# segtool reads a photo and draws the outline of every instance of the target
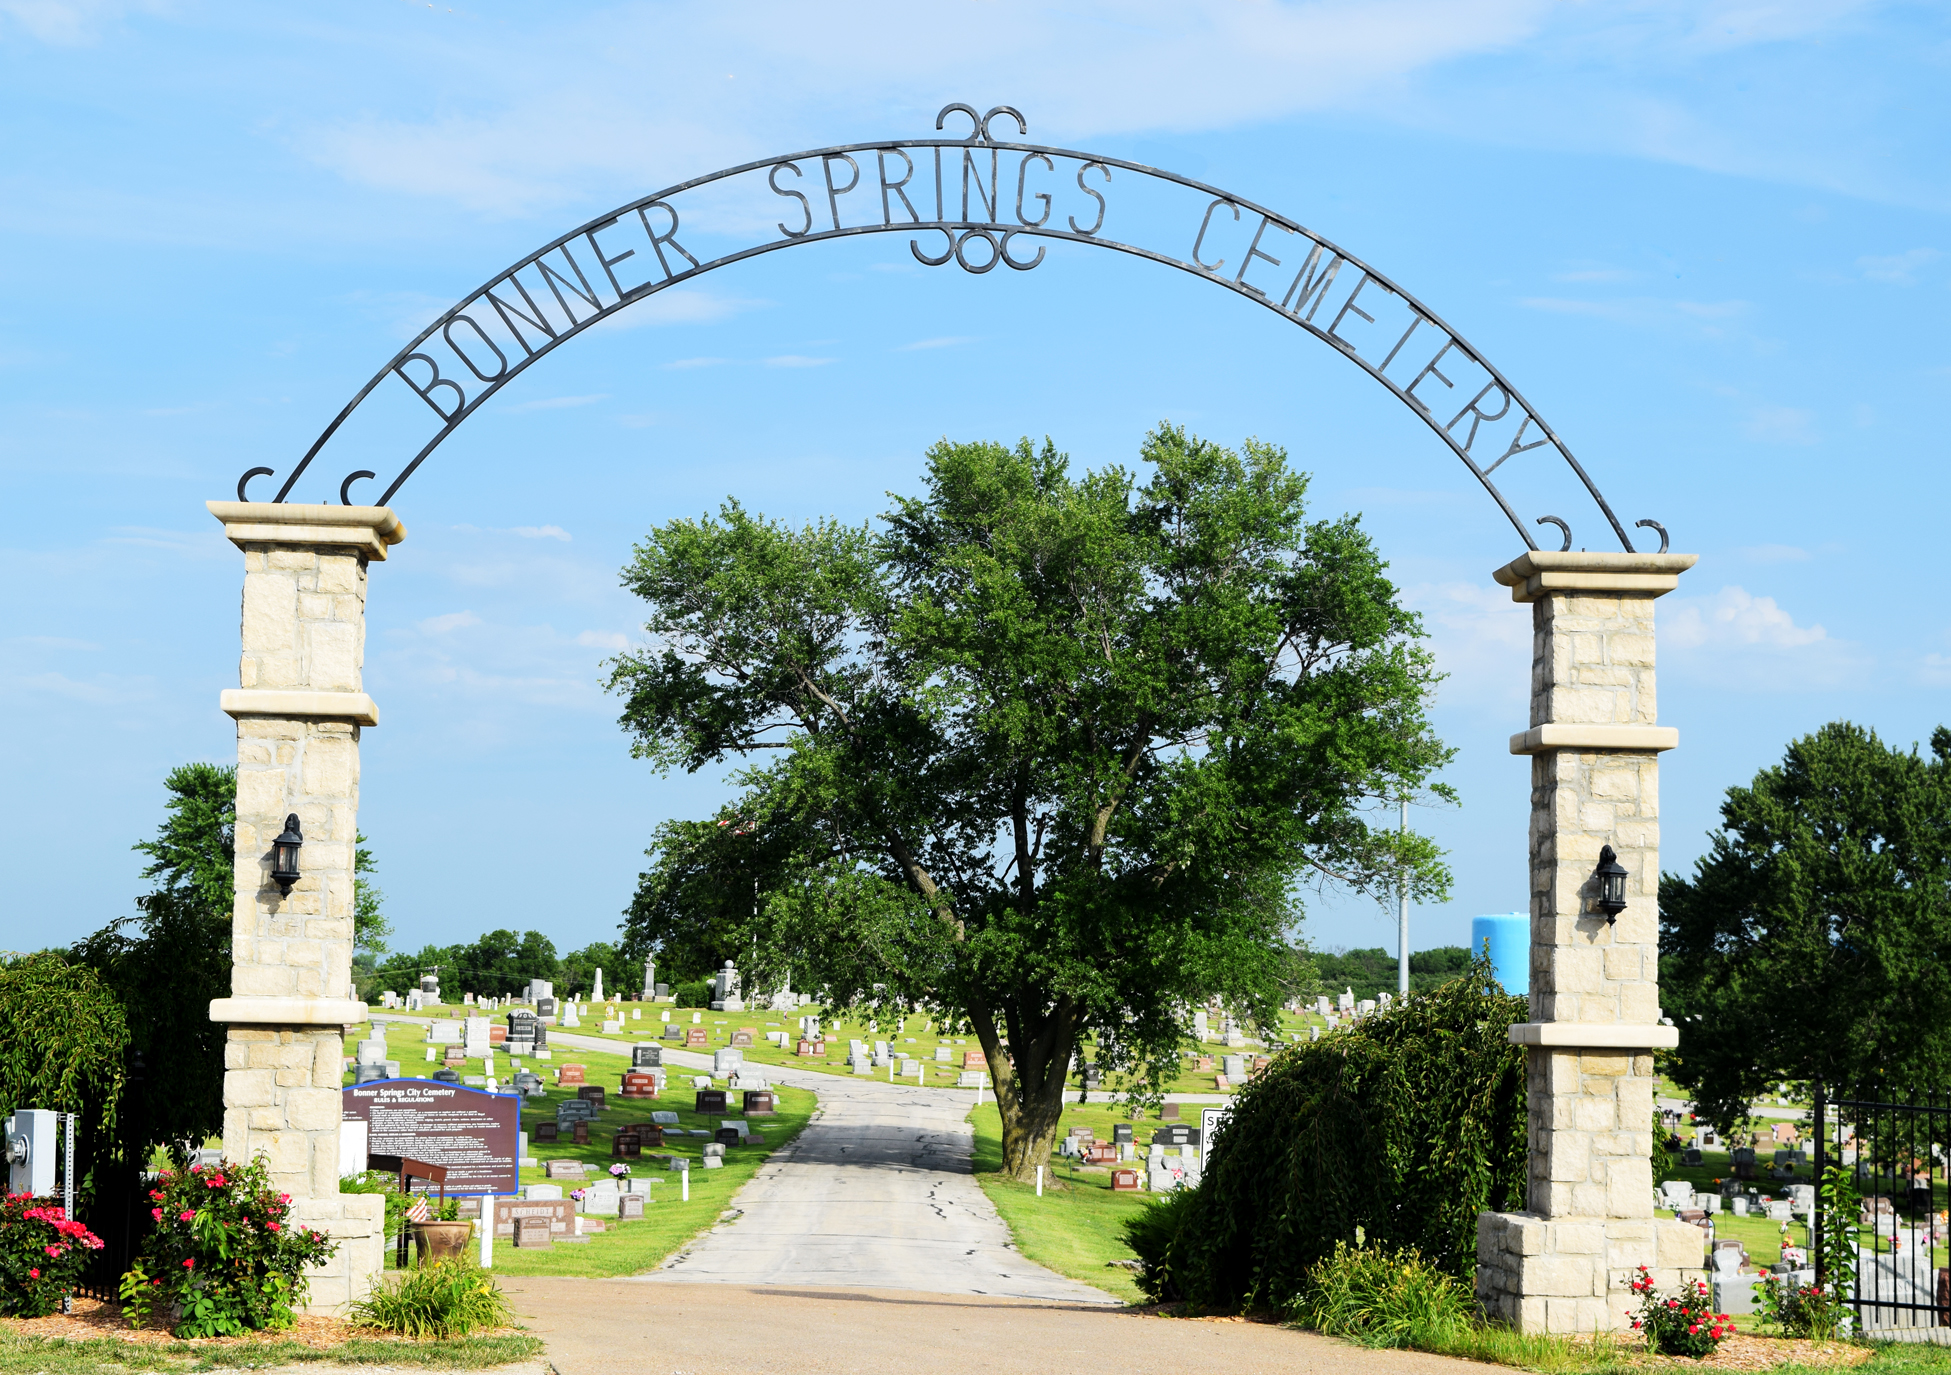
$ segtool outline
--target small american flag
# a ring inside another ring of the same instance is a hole
[[[408,1220],[416,1222],[422,1222],[430,1220],[431,1212],[424,1197],[418,1197],[408,1209],[405,1215]]]

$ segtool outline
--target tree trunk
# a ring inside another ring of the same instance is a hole
[[[1038,1020],[1034,1033],[1024,1028],[1024,1018],[1011,1018],[1019,1029],[1006,1055],[989,1016],[972,1017],[973,1028],[987,1058],[1002,1126],[1003,1175],[1027,1184],[1035,1180],[1037,1167],[1049,1165],[1064,1103],[1068,1066],[1076,1044],[1078,1018],[1067,1006],[1061,1006]]]

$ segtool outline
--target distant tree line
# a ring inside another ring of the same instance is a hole
[[[422,972],[436,972],[443,997],[457,998],[464,993],[509,997],[524,992],[532,979],[548,980],[559,997],[591,991],[597,969],[603,970],[605,994],[634,993],[641,988],[641,959],[631,960],[614,943],[598,941],[559,957],[552,941],[542,932],[496,929],[470,943],[424,946],[417,952],[396,952],[376,962],[368,971],[355,971],[362,998],[374,999],[383,989],[403,993],[418,987]]]
[[[1381,992],[1395,993],[1398,986],[1398,956],[1379,947],[1334,953],[1316,952],[1313,957],[1318,971],[1319,991],[1332,997],[1351,988],[1356,1000],[1373,999]],[[1461,946],[1446,946],[1410,953],[1410,984],[1412,993],[1429,992],[1466,972],[1470,964],[1470,950]]]

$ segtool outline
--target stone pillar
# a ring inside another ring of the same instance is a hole
[[[404,528],[388,508],[210,501],[209,508],[245,556],[240,687],[222,692],[221,708],[237,722],[238,759],[232,997],[212,1001],[211,1020],[227,1024],[223,1140],[226,1159],[267,1157],[275,1184],[294,1199],[294,1219],[336,1237],[339,1252],[310,1276],[309,1312],[341,1315],[382,1268],[383,1198],[338,1194],[343,1032],[368,1015],[350,987],[353,928],[353,882],[361,727],[377,725],[377,707],[361,689],[366,565],[404,537]],[[285,896],[270,876],[272,843],[292,813],[301,821],[300,878]]]
[[[1530,728],[1510,739],[1511,752],[1530,756],[1531,1021],[1510,1027],[1511,1041],[1527,1048],[1529,1177],[1525,1212],[1479,1214],[1476,1289],[1488,1315],[1533,1333],[1623,1330],[1636,1303],[1629,1287],[1639,1265],[1647,1265],[1663,1288],[1703,1265],[1703,1235],[1688,1223],[1655,1220],[1650,1160],[1654,1091],[1653,1050],[1677,1045],[1676,1029],[1663,1024],[1658,995],[1658,756],[1678,744],[1678,731],[1656,724],[1654,604],[1698,556],[1567,552],[1531,552],[1493,574],[1533,609],[1534,633]],[[1608,843],[1626,870],[1626,907],[1613,923],[1597,908],[1594,872]]]

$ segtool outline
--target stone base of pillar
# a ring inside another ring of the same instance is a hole
[[[1702,1272],[1703,1239],[1699,1228],[1673,1219],[1544,1218],[1531,1213],[1484,1213],[1478,1215],[1476,1295],[1488,1318],[1528,1333],[1576,1334],[1626,1330],[1640,1302],[1630,1287],[1641,1264],[1650,1269],[1656,1286],[1667,1291]]]
[[[385,1198],[375,1194],[349,1194],[294,1200],[293,1217],[297,1224],[329,1233],[339,1245],[334,1255],[320,1266],[307,1272],[309,1291],[304,1313],[345,1318],[352,1303],[366,1297],[383,1272],[385,1249]]]

